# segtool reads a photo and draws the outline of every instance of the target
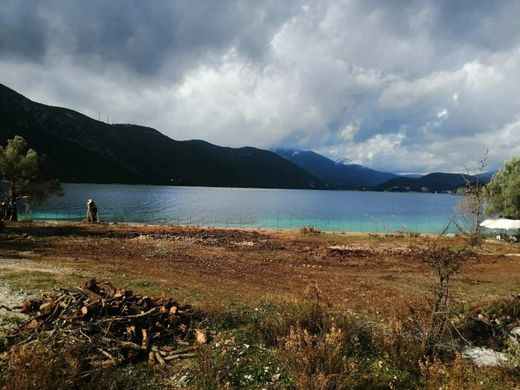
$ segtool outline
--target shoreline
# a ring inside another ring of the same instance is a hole
[[[309,236],[315,236],[325,234],[331,235],[358,236],[364,236],[377,235],[382,236],[393,235],[404,236],[408,235],[419,236],[438,236],[438,234],[429,232],[421,232],[401,230],[391,231],[357,231],[335,230],[323,230],[310,225],[306,225],[302,227],[273,228],[253,227],[243,225],[241,226],[223,226],[201,225],[192,224],[191,225],[164,223],[130,222],[103,222],[91,223],[75,220],[21,220],[16,222],[9,221],[5,221],[6,225],[17,226],[61,226],[61,227],[74,226],[94,227],[99,226],[115,227],[142,228],[169,228],[193,230],[203,230],[244,231],[268,233],[300,233]],[[307,227],[315,228],[315,232],[301,232]],[[447,237],[451,237],[456,236],[456,234],[448,233]]]

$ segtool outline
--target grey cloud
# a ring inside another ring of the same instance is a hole
[[[487,1],[461,0],[454,1],[447,0],[437,2],[435,34],[441,36],[455,45],[468,44],[492,51],[501,50],[507,50],[518,45],[520,37],[520,30],[518,26],[518,15],[520,15],[520,3],[515,0]]]
[[[46,51],[46,32],[48,27],[46,22],[41,16],[34,12],[33,2],[29,1],[25,2],[12,2],[0,1],[0,40],[0,56],[10,56],[19,57],[33,61],[42,61]]]
[[[318,150],[334,158],[347,159],[381,169],[402,171],[455,170],[478,154],[485,144],[497,147],[491,155],[495,166],[518,149],[513,142],[496,142],[498,136],[516,140],[520,131],[520,28],[520,1],[383,0],[261,1],[180,1],[168,2],[119,1],[78,1],[18,2],[1,0],[9,10],[0,14],[1,30],[17,29],[1,36],[13,36],[13,43],[0,45],[0,70],[7,84],[36,100],[69,107],[93,116],[109,114],[112,121],[131,122],[152,126],[177,139],[200,138],[222,145],[272,147],[280,145]]]
[[[83,2],[63,1],[31,2],[31,7],[26,7],[23,17],[14,14],[11,30],[4,33],[21,41],[35,27],[42,27],[34,34],[17,45],[13,42],[12,47],[21,47],[25,54],[41,57],[45,48],[40,42],[43,37],[53,42],[54,48],[52,55],[68,55],[93,67],[101,61],[103,66],[107,63],[116,63],[134,72],[152,75],[166,65],[177,70],[179,77],[188,68],[208,61],[235,46],[244,54],[255,60],[262,58],[269,45],[270,36],[294,9],[290,2],[278,3],[273,1],[263,2],[233,0],[229,1],[185,0],[170,2],[148,2],[136,0],[119,0],[111,1],[95,0]],[[17,2],[5,2],[12,8],[20,9]],[[47,23],[43,23],[40,15],[44,15]]]

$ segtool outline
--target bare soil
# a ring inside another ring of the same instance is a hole
[[[266,300],[289,300],[299,298],[309,286],[317,284],[332,305],[375,316],[381,319],[409,311],[410,307],[426,305],[433,279],[429,271],[410,248],[423,246],[429,236],[402,234],[337,234],[331,233],[305,234],[298,231],[269,231],[163,226],[129,225],[95,225],[47,222],[8,224],[0,234],[0,277],[3,285],[20,294],[20,289],[29,294],[47,291],[56,285],[74,286],[93,276],[99,280],[110,280],[116,285],[156,294],[162,293],[210,310],[237,300],[253,304]],[[487,241],[479,251],[479,259],[466,265],[456,278],[454,285],[455,296],[461,303],[480,304],[507,295],[520,293],[520,245]],[[446,238],[454,247],[460,243],[460,238]]]

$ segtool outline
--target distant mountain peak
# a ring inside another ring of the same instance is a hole
[[[333,188],[344,189],[363,189],[372,188],[396,176],[392,173],[377,171],[360,165],[348,163],[348,160],[344,159],[334,161],[313,151],[306,151],[290,149],[274,149],[275,152],[299,166],[314,176],[318,177],[323,182]]]

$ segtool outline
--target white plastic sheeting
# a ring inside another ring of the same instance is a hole
[[[486,219],[479,225],[481,226],[489,229],[500,230],[520,230],[520,220],[504,219]]]

